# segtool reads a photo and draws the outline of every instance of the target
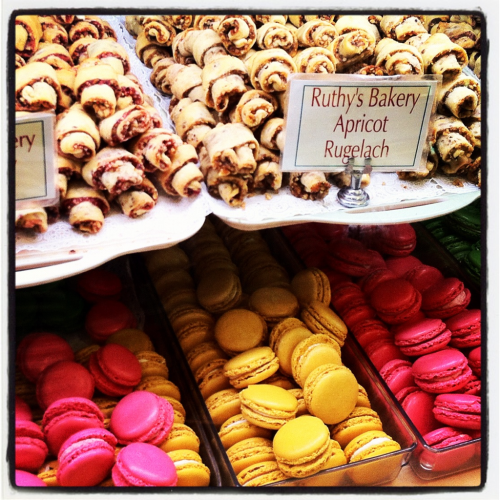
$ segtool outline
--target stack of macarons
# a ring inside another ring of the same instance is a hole
[[[33,332],[21,338],[16,351],[16,438],[15,453],[16,469],[35,476],[44,486],[208,486],[212,474],[199,455],[201,442],[195,431],[186,424],[186,414],[179,389],[169,378],[170,371],[165,358],[156,352],[152,340],[144,331],[130,327],[117,330],[100,338],[82,337],[89,344],[75,351],[64,336],[50,332]],[[104,293],[113,287],[94,287],[82,279],[80,289],[86,297],[91,297],[90,311],[99,304],[119,303],[116,296],[111,299]],[[104,325],[107,319],[103,313],[97,325]],[[150,460],[155,460],[155,469],[151,469]]]
[[[480,421],[477,417],[481,391],[480,371],[472,372],[473,360],[480,358],[481,332],[481,310],[469,308],[471,294],[462,281],[454,277],[445,277],[439,269],[424,263],[412,254],[416,244],[416,234],[410,223],[400,225],[359,227],[349,233],[349,237],[329,242],[329,252],[326,256],[324,271],[330,278],[332,306],[346,324],[422,436],[426,435],[444,425],[455,427],[461,434],[470,434],[472,427],[474,437],[480,433]],[[444,418],[438,402],[441,395],[446,399],[475,398],[474,415],[467,427],[458,419]],[[382,262],[374,257],[374,250],[382,257]],[[370,268],[374,262],[378,262],[375,269]]]

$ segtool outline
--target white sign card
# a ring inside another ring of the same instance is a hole
[[[56,169],[54,149],[54,114],[47,112],[16,114],[15,161],[15,187],[16,209],[34,207],[49,206],[57,204],[59,195],[56,185]]]
[[[354,158],[355,165],[362,165],[365,158],[370,158],[373,170],[386,172],[403,171],[414,171],[425,169],[428,147],[429,122],[435,108],[435,101],[441,77],[431,76],[405,76],[379,77],[360,75],[322,75],[294,74],[290,76],[285,121],[286,138],[281,163],[282,170],[286,172],[300,172],[315,170],[336,172],[345,170],[350,157]]]

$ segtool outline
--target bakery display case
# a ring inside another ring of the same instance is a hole
[[[487,25],[484,15],[245,15],[34,15],[24,12],[11,20],[9,37],[15,42],[15,91],[11,96],[16,116],[50,110],[54,117],[56,184],[60,200],[52,206],[18,209],[12,221],[15,279],[9,341],[10,388],[9,480],[14,489],[79,487],[92,494],[127,485],[140,495],[145,485],[171,492],[176,485],[196,493],[258,487],[267,491],[360,491],[425,486],[478,488],[486,482],[487,417],[485,353],[485,208],[481,193],[481,112],[486,110],[481,93],[481,51]],[[370,197],[367,206],[344,207],[338,193],[354,185],[351,159],[347,169],[288,171],[283,163],[290,74],[346,75],[369,86],[378,81],[396,82],[405,75],[433,76],[438,82],[420,169],[384,171],[381,164],[364,169],[358,186]]]

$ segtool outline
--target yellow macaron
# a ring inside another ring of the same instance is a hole
[[[301,318],[309,329],[314,333],[328,335],[338,342],[341,347],[344,345],[348,330],[347,327],[341,318],[326,304],[317,300],[311,300],[301,311]]]
[[[221,425],[218,434],[222,444],[226,450],[238,442],[254,437],[260,437],[268,439],[271,439],[272,435],[272,430],[258,426],[250,422],[240,413],[228,419]]]
[[[182,487],[204,487],[209,486],[211,474],[209,468],[203,463],[199,454],[193,450],[187,449],[178,449],[167,453],[172,460],[176,469],[177,475],[177,486]]]

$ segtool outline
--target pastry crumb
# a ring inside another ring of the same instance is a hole
[[[456,179],[453,181],[453,185],[459,187],[463,187],[464,185],[462,180],[460,179]]]
[[[265,197],[267,200],[271,200],[272,199],[272,195],[271,193],[267,193],[266,192]]]

